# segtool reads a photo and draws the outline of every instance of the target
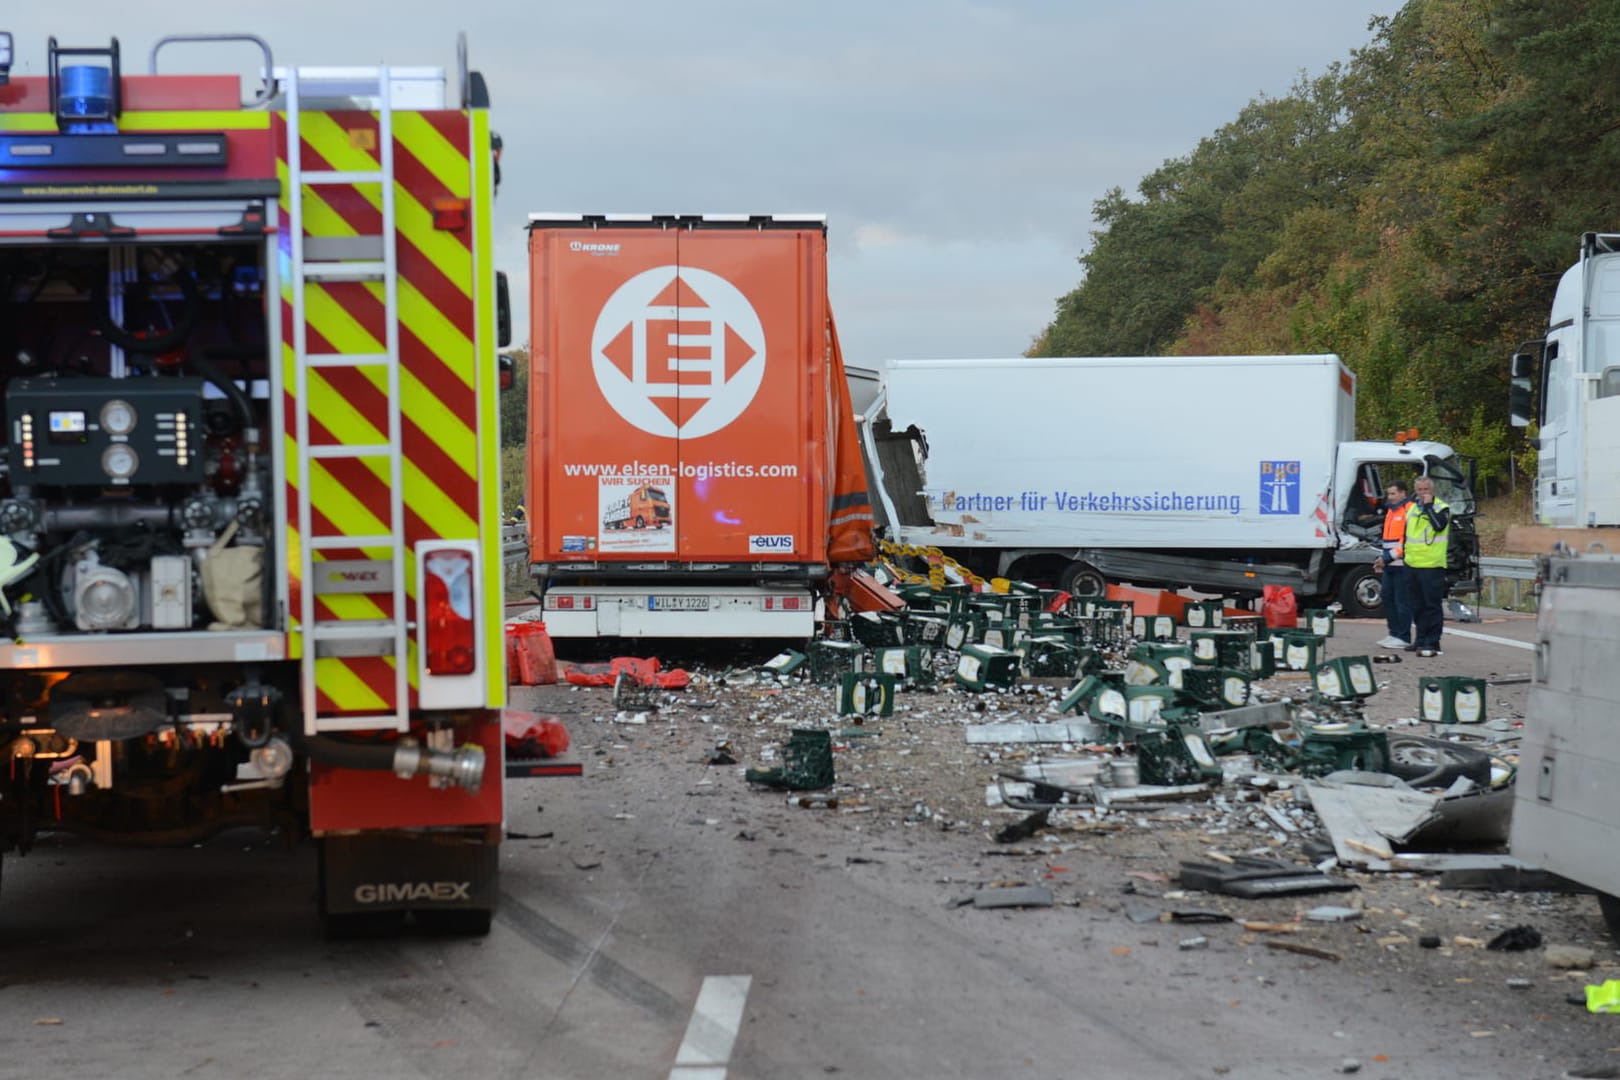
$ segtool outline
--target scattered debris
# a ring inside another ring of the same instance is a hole
[[[1330,923],[1340,923],[1358,920],[1362,917],[1363,911],[1357,909],[1339,906],[1326,905],[1314,908],[1306,912],[1305,917],[1307,921]]]
[[[1585,970],[1591,967],[1595,959],[1594,949],[1581,946],[1560,944],[1547,946],[1544,954],[1547,965],[1555,968],[1573,970]]]
[[[1221,923],[1234,921],[1233,917],[1225,913],[1206,909],[1179,909],[1170,911],[1169,916],[1170,922],[1186,924],[1207,923]]]
[[[1595,1013],[1607,1013],[1620,1012],[1620,980],[1606,980],[1602,984],[1585,986],[1584,1003],[1589,1011]]]
[[[1178,948],[1182,951],[1188,951],[1206,949],[1209,944],[1209,939],[1201,935],[1194,937],[1183,939],[1178,943]]]
[[[1277,940],[1269,940],[1262,943],[1267,948],[1287,952],[1331,962],[1339,962],[1343,959],[1340,954],[1327,950],[1291,941]]]
[[[1502,932],[1490,941],[1486,948],[1495,951],[1527,951],[1539,948],[1542,944],[1542,934],[1530,925],[1518,925]]]
[[[994,887],[982,889],[973,894],[971,902],[976,909],[1020,908],[1025,907],[1051,907],[1054,902],[1053,894],[1047,887],[1038,885],[1014,885],[1002,887]]]
[[[1425,935],[1419,938],[1419,947],[1430,950],[1441,948],[1444,940],[1438,935]]]
[[[1200,863],[1182,862],[1178,881],[1183,887],[1251,899],[1282,895],[1295,895],[1352,890],[1357,887],[1354,883],[1333,878],[1315,869],[1272,858],[1244,856],[1235,859],[1230,867]]]
[[[1015,843],[1028,839],[1047,826],[1050,810],[1040,810],[1015,823],[998,830],[994,835],[994,840],[999,843]]]

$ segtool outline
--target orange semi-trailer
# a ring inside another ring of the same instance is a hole
[[[857,562],[871,555],[871,516],[848,397],[827,300],[825,219],[817,216],[530,215],[531,337],[529,510],[532,572],[543,596],[547,629],[555,637],[808,637],[833,562]],[[649,488],[662,493],[654,517]],[[642,528],[631,509],[643,505]]]

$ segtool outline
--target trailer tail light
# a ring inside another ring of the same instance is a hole
[[[588,596],[560,595],[554,595],[547,598],[546,607],[551,610],[594,610],[594,597]]]
[[[473,603],[473,558],[470,552],[446,548],[426,556],[425,594],[424,598],[426,666],[429,673],[435,675],[468,675],[476,670],[476,628]]]
[[[764,601],[764,609],[768,611],[774,610],[781,611],[800,611],[809,609],[809,602],[806,598],[798,597],[767,597]]]

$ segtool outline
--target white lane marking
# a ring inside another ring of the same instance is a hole
[[[1527,642],[1474,632],[1458,630],[1447,627],[1443,630],[1443,634],[1493,643],[1529,651],[1535,651],[1536,645],[1532,642]]]
[[[707,976],[701,988],[683,1041],[676,1055],[676,1067],[670,1072],[670,1080],[725,1080],[726,1069],[740,1025],[751,982],[751,975]]]

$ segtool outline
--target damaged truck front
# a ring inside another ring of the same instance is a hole
[[[1477,542],[1473,528],[1472,464],[1441,443],[1355,441],[1355,377],[1335,355],[1292,356],[888,361],[879,394],[863,418],[864,449],[878,482],[876,505],[888,541],[938,549],[977,574],[1052,582],[1078,595],[1100,595],[1111,581],[1194,589],[1238,597],[1253,596],[1270,584],[1288,585],[1313,602],[1339,600],[1348,614],[1368,617],[1382,611],[1381,579],[1375,572],[1384,484],[1428,474],[1456,515],[1448,576],[1455,593],[1477,588]]]

